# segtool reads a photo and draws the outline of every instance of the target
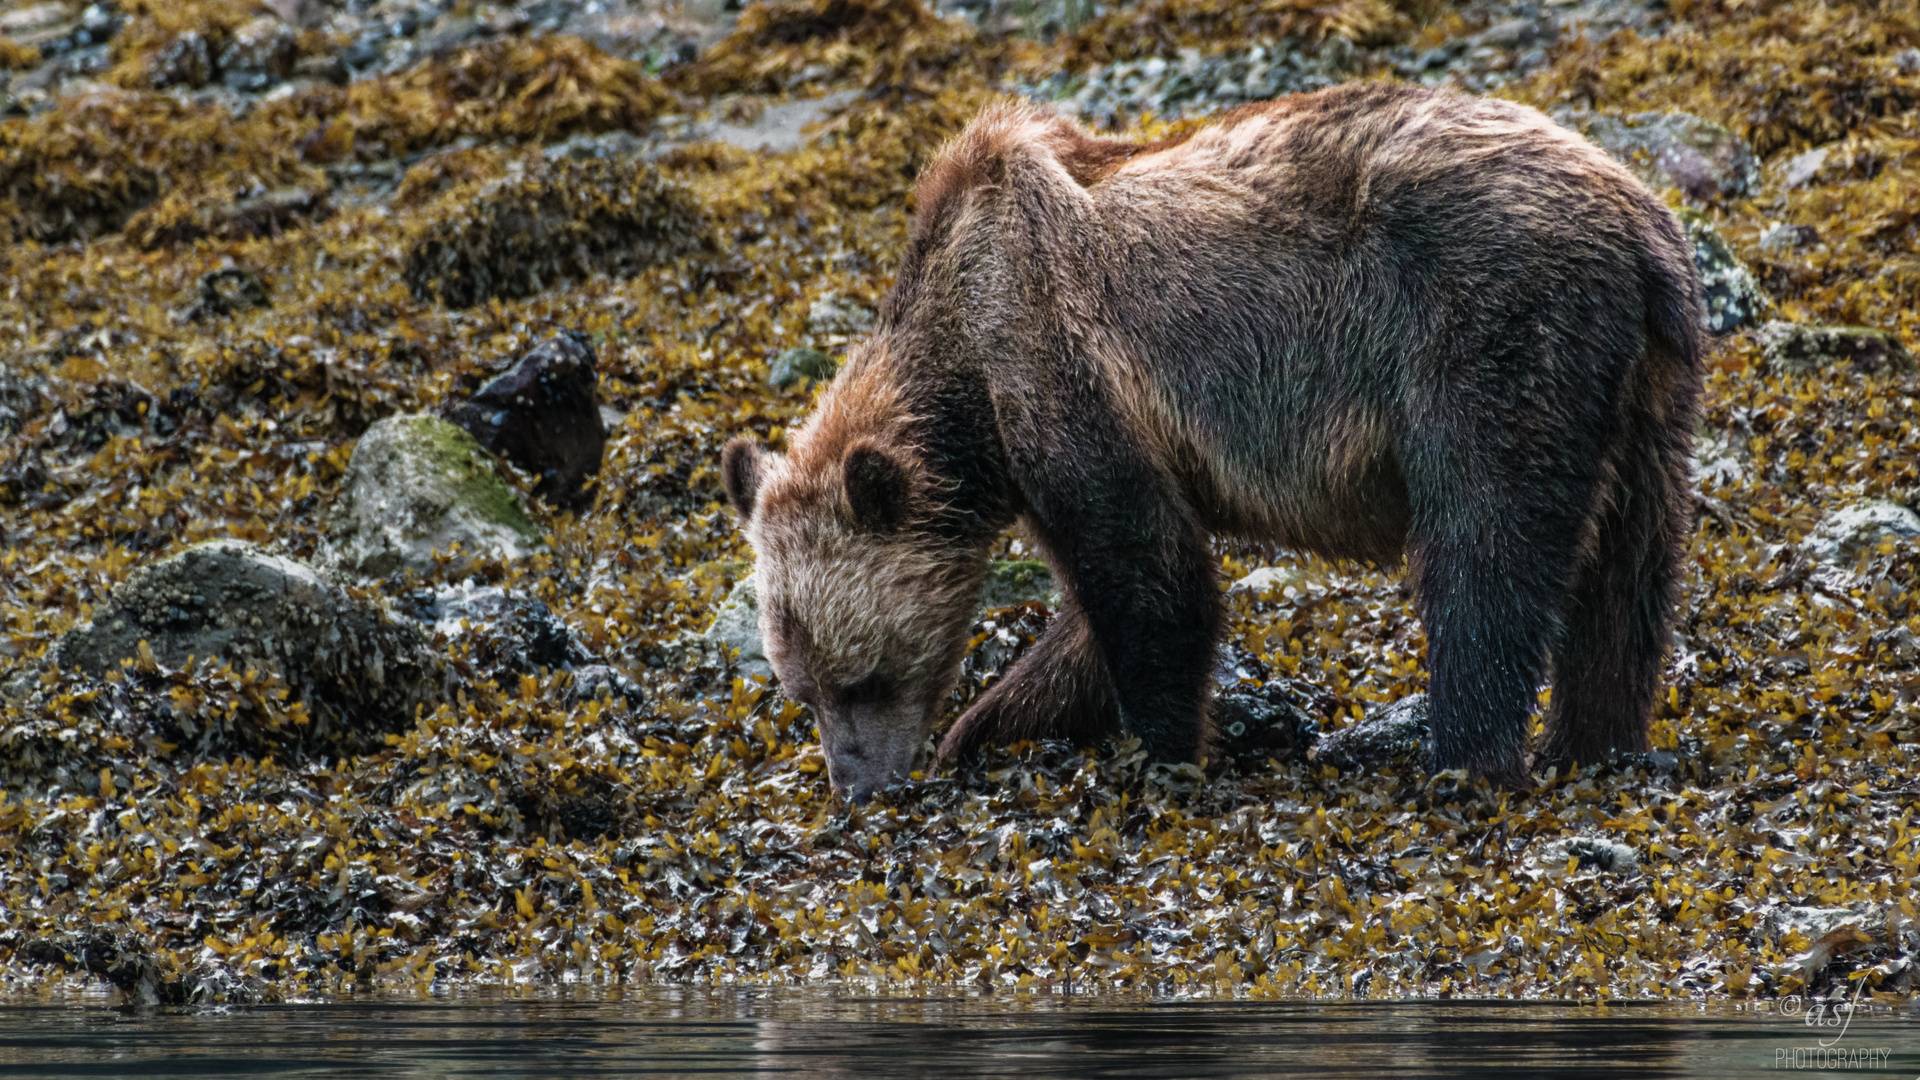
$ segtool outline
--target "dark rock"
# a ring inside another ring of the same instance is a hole
[[[198,30],[187,30],[180,33],[155,53],[149,63],[148,79],[153,88],[160,89],[177,86],[196,88],[206,85],[213,77],[215,70],[213,53],[207,39]]]
[[[534,492],[558,505],[578,507],[588,500],[583,484],[598,473],[607,436],[598,402],[596,358],[586,337],[563,330],[531,349],[511,369],[484,385],[468,399],[443,409],[444,417],[468,431],[487,450],[540,477]]]
[[[572,681],[567,692],[568,701],[575,703],[609,697],[623,698],[630,703],[638,703],[645,697],[642,688],[633,680],[609,665],[597,663],[576,665],[572,670]]]
[[[357,742],[411,725],[416,707],[440,699],[445,667],[414,624],[389,618],[382,608],[327,583],[306,566],[239,541],[215,541],[133,571],[89,621],[64,634],[49,653],[51,663],[95,675],[118,669],[122,660],[141,658],[143,643],[156,663],[178,669],[192,657],[216,657],[240,669],[251,667],[276,673],[313,714],[313,726],[291,735],[302,740],[346,736]]]
[[[1270,759],[1283,763],[1303,760],[1319,735],[1319,723],[1304,705],[1314,704],[1321,695],[1311,687],[1296,680],[1272,680],[1268,668],[1255,657],[1231,644],[1220,646],[1213,675],[1216,691],[1211,709],[1216,751],[1225,759],[1245,768],[1263,768]]]
[[[1408,696],[1366,716],[1362,720],[1322,737],[1309,754],[1310,760],[1346,770],[1372,768],[1411,763],[1424,767],[1432,758],[1433,746],[1429,724],[1427,694],[1421,693]]]
[[[452,307],[466,307],[493,298],[514,299],[531,296],[550,286],[603,273],[622,278],[708,246],[703,216],[689,192],[641,162],[537,158],[445,210],[422,229],[406,256],[404,277],[417,300],[437,299]]]
[[[1844,364],[1867,374],[1888,370],[1903,372],[1915,369],[1913,357],[1894,333],[1866,327],[1801,324],[1784,321],[1771,321],[1761,327],[1756,335],[1762,347],[1763,360],[1769,370],[1798,374],[1805,374]]]
[[[837,368],[837,362],[822,350],[806,347],[796,347],[780,353],[770,365],[768,382],[775,387],[784,388],[806,380],[821,382],[832,378]]]
[[[1723,126],[1685,112],[1645,113],[1617,117],[1582,109],[1560,109],[1553,114],[1557,121],[1578,131],[1634,171],[1653,187],[1677,187],[1694,199],[1740,198],[1752,194],[1759,182],[1759,165],[1747,141]]]
[[[209,317],[223,317],[245,310],[272,306],[265,284],[250,270],[240,267],[227,267],[202,275],[198,284],[198,301],[184,313],[183,321],[196,321]]]

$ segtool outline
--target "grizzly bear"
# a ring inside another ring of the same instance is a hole
[[[1195,761],[1209,754],[1209,674],[1224,616],[1211,533],[1392,566],[1404,553],[1428,642],[1433,765],[1519,787],[1544,763],[1589,763],[1645,747],[1690,515],[1689,452],[1701,379],[1699,287],[1689,248],[1665,204],[1593,145],[1520,104],[1372,81],[1241,108],[1184,135],[1145,145],[1097,137],[1035,106],[990,106],[919,177],[911,239],[876,325],[779,456],[736,438],[722,456],[722,482],[756,552],[764,650],[786,694],[813,707],[833,787],[858,802],[913,770],[953,691],[992,542],[1018,520],[1052,565],[1063,601],[1042,639],[944,735],[942,757],[988,740],[1132,733],[1155,760]],[[1553,690],[1543,744],[1529,761],[1527,727],[1551,656]]]

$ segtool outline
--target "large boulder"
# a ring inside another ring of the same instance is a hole
[[[584,483],[600,469],[607,433],[599,407],[596,359],[588,339],[576,333],[560,331],[527,352],[509,370],[485,384],[470,397],[443,410],[446,418],[467,431],[486,449],[540,478],[533,492],[561,506],[580,506],[585,500]]]
[[[1647,113],[1619,116],[1572,108],[1556,110],[1554,119],[1582,134],[1631,169],[1652,187],[1677,187],[1694,199],[1738,198],[1752,194],[1761,178],[1758,161],[1746,140],[1720,124],[1683,112]]]
[[[434,554],[458,544],[462,555],[510,559],[524,556],[542,544],[540,534],[513,489],[497,474],[491,458],[466,430],[443,419],[424,415],[401,415],[383,420],[370,427],[355,446],[329,526],[329,557],[339,568],[368,577],[386,576],[408,568],[424,572],[434,567]]]
[[[155,663],[177,669],[191,658],[218,658],[237,668],[273,671],[309,709],[314,724],[302,737],[397,731],[412,722],[416,707],[440,698],[446,669],[415,624],[390,617],[381,606],[324,581],[311,568],[244,542],[227,540],[198,545],[168,559],[134,570],[89,621],[71,630],[54,645],[47,659],[60,667],[100,675],[142,657],[143,642]]]

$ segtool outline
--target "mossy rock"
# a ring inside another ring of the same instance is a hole
[[[990,609],[1032,601],[1055,607],[1059,605],[1060,597],[1049,567],[1040,560],[996,560],[990,563],[982,592],[982,607]]]
[[[328,531],[332,557],[343,568],[368,577],[383,577],[407,567],[424,572],[434,567],[433,554],[457,543],[463,555],[517,559],[542,545],[541,535],[515,491],[496,472],[492,457],[463,429],[436,416],[404,415],[386,419],[370,427],[354,449]]]
[[[807,380],[817,383],[831,379],[837,370],[837,363],[830,355],[818,349],[806,347],[799,347],[785,350],[775,358],[769,368],[769,383],[777,388],[783,388]]]

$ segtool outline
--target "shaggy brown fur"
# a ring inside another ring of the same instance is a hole
[[[1683,236],[1663,204],[1594,147],[1526,107],[1400,85],[1364,82],[1239,110],[1183,139],[1147,146],[1102,139],[1030,106],[987,109],[929,168],[920,182],[915,233],[879,323],[782,458],[732,443],[722,472],[759,555],[768,656],[789,690],[816,706],[834,784],[860,798],[910,769],[951,686],[990,541],[1018,517],[1043,548],[1063,589],[1063,609],[1040,643],[951,728],[940,749],[950,755],[984,740],[1130,730],[1162,761],[1206,754],[1207,675],[1222,616],[1208,534],[1223,533],[1387,565],[1407,554],[1428,639],[1436,765],[1524,785],[1526,722],[1550,655],[1555,673],[1545,758],[1581,762],[1645,747],[1687,518],[1687,460],[1700,378],[1697,279]]]

